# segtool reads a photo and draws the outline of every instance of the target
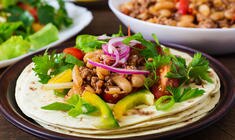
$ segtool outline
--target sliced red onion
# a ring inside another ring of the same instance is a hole
[[[125,64],[127,61],[129,57],[129,54],[127,54],[127,55],[119,60],[119,63]]]
[[[116,68],[112,66],[110,66],[103,64],[95,62],[89,59],[88,58],[88,62],[94,66],[103,68],[110,71],[122,74],[148,74],[151,72],[144,70],[132,70],[126,69]]]

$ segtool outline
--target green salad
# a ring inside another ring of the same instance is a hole
[[[69,26],[73,23],[72,19],[69,17],[67,12],[65,8],[65,2],[62,0],[56,0],[59,6],[58,10],[52,6],[48,4],[48,1],[42,0],[0,0],[0,9],[1,7],[0,14],[0,61],[9,59],[14,58],[27,53],[27,52],[36,50],[41,48],[59,39],[58,34],[60,30]]]

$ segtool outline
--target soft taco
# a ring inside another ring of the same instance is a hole
[[[140,33],[132,35],[124,36],[120,30],[119,33],[108,36],[79,35],[76,40],[76,46],[64,49],[62,53],[53,52],[49,55],[46,51],[43,55],[34,57],[33,62],[26,67],[17,80],[15,97],[18,105],[24,114],[33,119],[45,128],[62,133],[91,138],[120,138],[145,135],[163,132],[185,126],[200,119],[206,115],[215,107],[219,100],[220,96],[220,81],[214,70],[210,68],[208,60],[199,53],[195,53],[193,57],[185,53],[159,45],[156,35],[153,34],[154,41],[145,40]]]

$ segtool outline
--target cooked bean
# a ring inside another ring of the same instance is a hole
[[[173,2],[167,1],[162,1],[160,2],[155,4],[154,9],[157,11],[163,9],[173,9],[175,6]]]
[[[194,17],[190,15],[183,15],[182,17],[181,15],[180,22],[191,23],[194,21]]]
[[[165,17],[170,17],[171,15],[171,11],[167,9],[163,9],[159,11],[160,16]]]
[[[202,15],[207,16],[209,16],[210,13],[210,9],[208,5],[204,4],[199,6],[199,11]]]
[[[127,8],[132,8],[127,10],[130,12],[127,15],[146,21],[158,24],[176,26],[184,27],[211,28],[220,28],[231,27],[235,22],[235,20],[233,20],[235,11],[235,0],[189,0],[189,7],[185,14],[180,12],[180,4],[179,0],[129,0]],[[120,9],[122,10],[126,5],[123,4]],[[225,19],[227,21],[222,21]],[[126,15],[125,11],[122,11],[125,13]]]
[[[224,13],[222,12],[215,12],[211,14],[210,18],[214,20],[215,21],[220,20],[224,18]]]
[[[121,94],[121,89],[117,86],[108,86],[106,90],[105,89],[105,93],[112,94]]]
[[[131,82],[133,87],[142,87],[144,85],[145,77],[144,75],[140,74],[133,74],[131,78]]]
[[[125,93],[129,93],[133,90],[132,89],[131,83],[124,77],[119,75],[117,76],[113,76],[112,79],[116,85],[120,87]]]

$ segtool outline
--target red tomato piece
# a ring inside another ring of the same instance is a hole
[[[82,60],[84,56],[84,53],[80,50],[76,48],[72,47],[68,48],[67,48],[63,50],[63,53],[72,55],[73,56],[80,60]]]
[[[156,84],[151,87],[151,90],[155,97],[156,98],[158,99],[159,98],[162,96],[167,95],[172,95],[166,90],[167,86],[176,87],[180,86],[179,85],[179,80],[177,79],[169,78],[165,77],[167,73],[170,69],[170,67],[171,66],[167,65],[165,66],[164,66],[157,70],[157,75],[159,76],[159,80]]]
[[[190,13],[189,12],[189,0],[180,0],[179,3],[179,7],[178,12],[183,15]]]
[[[127,95],[125,94],[111,94],[105,93],[102,95],[102,99],[107,102],[110,103],[111,103],[115,104],[116,103],[124,97]]]

